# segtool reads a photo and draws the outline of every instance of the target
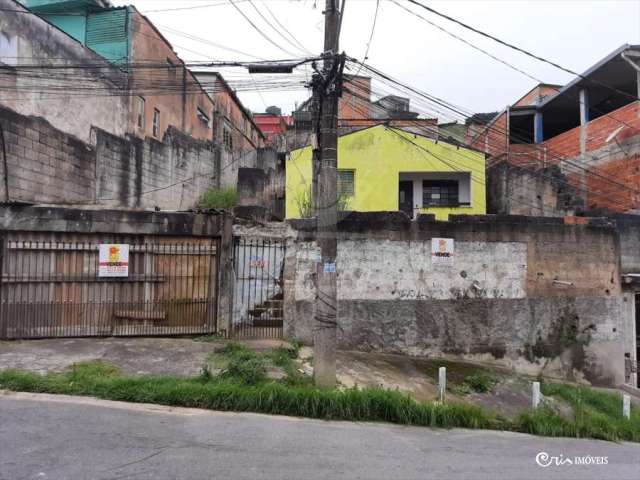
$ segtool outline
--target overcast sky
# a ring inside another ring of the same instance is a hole
[[[583,71],[623,44],[640,44],[640,0],[536,0],[532,1],[500,0],[457,0],[435,1],[420,0],[438,10],[482,30],[576,71]],[[413,86],[474,112],[499,110],[511,103],[537,83],[477,51],[410,14],[388,0],[380,0],[377,22],[369,52],[368,63],[380,70]],[[133,4],[153,21],[174,45],[177,52],[185,61],[220,60],[283,59],[291,56],[266,41],[230,3],[223,0],[130,0],[112,2],[118,5]],[[315,54],[322,50],[324,0],[252,0],[256,8],[279,30],[271,12],[302,45]],[[570,75],[490,41],[404,1],[398,1],[428,19],[545,82],[563,84],[572,79]],[[347,0],[340,47],[349,55],[362,59],[372,30],[376,0]],[[253,111],[264,111],[266,105],[279,105],[286,113],[309,95],[303,90],[288,92],[238,93],[246,106]],[[247,0],[235,0],[236,5],[274,42],[297,56],[304,56],[274,31]],[[247,76],[245,72],[225,73],[231,79]],[[183,33],[198,37],[211,43],[184,37]],[[169,27],[182,33],[172,33],[164,27]],[[374,90],[382,90],[382,86],[374,84]],[[243,56],[239,51],[256,57]]]

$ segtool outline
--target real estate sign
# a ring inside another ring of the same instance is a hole
[[[129,245],[125,244],[101,244],[99,247],[99,266],[98,277],[128,277],[129,273]]]
[[[454,239],[438,238],[432,238],[432,244],[431,251],[432,263],[435,267],[437,265],[446,266],[453,266],[454,258]]]

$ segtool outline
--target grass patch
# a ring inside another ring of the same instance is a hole
[[[555,413],[544,409],[546,414],[543,419],[540,412],[525,415],[522,419],[522,425],[525,431],[542,435],[583,437],[617,441],[623,440],[627,441],[640,442],[640,410],[632,405],[630,420],[625,419],[622,414],[622,395],[600,391],[586,387],[563,384],[542,384],[542,391],[543,395],[562,399],[572,407],[574,416],[573,421],[561,417]]]
[[[286,373],[285,383],[289,385],[295,385],[299,386],[312,384],[312,379],[299,371],[297,365],[294,361],[298,356],[300,346],[294,346],[293,348],[279,347],[273,350],[267,355],[271,362],[276,366],[281,368]]]
[[[199,206],[202,208],[213,208],[230,209],[237,205],[238,198],[238,194],[236,190],[232,188],[218,189],[212,188],[203,193],[199,201]]]
[[[560,384],[543,384],[543,395],[560,399],[572,406],[574,418],[562,417],[548,405],[533,412],[525,412],[512,421],[501,418],[479,407],[464,403],[420,403],[400,392],[374,388],[360,389],[320,389],[312,385],[309,378],[297,372],[294,356],[295,350],[282,347],[264,354],[258,354],[239,344],[227,343],[214,354],[228,357],[228,366],[217,376],[206,367],[194,378],[142,376],[125,376],[117,369],[102,362],[77,363],[62,373],[39,374],[13,370],[0,371],[0,389],[29,392],[95,396],[103,399],[229,411],[252,412],[333,420],[378,421],[420,426],[451,428],[455,427],[510,430],[545,436],[591,438],[614,441],[640,441],[640,410],[632,406],[632,420],[623,419],[621,396],[584,387]],[[268,363],[279,366],[288,374],[284,381],[272,381],[263,376]],[[466,385],[486,388],[489,381],[476,378]]]
[[[482,373],[476,373],[469,376],[463,381],[463,385],[468,388],[470,392],[483,393],[487,393],[493,390],[494,386],[499,382],[494,376],[488,374]]]
[[[419,403],[399,392],[376,389],[351,389],[342,391],[322,389],[307,385],[299,386],[286,385],[275,382],[264,382],[252,385],[248,385],[222,377],[204,378],[200,376],[192,379],[144,376],[136,377],[124,377],[116,370],[93,365],[75,365],[66,372],[41,375],[34,373],[7,370],[0,372],[0,387],[17,391],[44,392],[74,395],[88,395],[110,400],[149,403],[227,411],[256,412],[270,414],[287,415],[332,420],[377,421],[422,426],[450,428],[498,428],[497,419],[476,406],[454,404],[446,405]]]

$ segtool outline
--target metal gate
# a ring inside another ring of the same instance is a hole
[[[283,284],[285,245],[282,240],[274,239],[259,239],[239,237],[234,237],[234,266],[236,281],[234,296],[233,321],[231,336],[236,337],[273,338],[281,338],[283,334]]]
[[[164,238],[154,239],[153,243],[136,243],[136,238],[113,238],[96,242],[96,236],[87,236],[84,241],[73,242],[21,240],[8,235],[4,240],[4,257],[1,262],[0,293],[0,337],[9,339],[55,337],[159,335],[203,334],[216,332],[217,288],[217,239],[207,239],[170,243]],[[99,243],[126,244],[129,252],[128,271],[124,277],[106,277],[100,272]]]

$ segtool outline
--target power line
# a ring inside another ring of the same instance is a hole
[[[378,17],[379,8],[380,4],[380,0],[376,0],[376,7],[371,31],[370,35],[369,40],[366,47],[365,53],[363,58],[363,62],[366,62],[368,59],[368,55],[375,31],[377,21]]]
[[[303,51],[309,54],[313,53],[303,45],[285,26],[278,20],[277,16],[273,13],[269,7],[267,1],[262,4],[276,22],[291,38]]]
[[[622,201],[616,201],[605,195],[604,192],[598,192],[590,191],[586,188],[581,188],[564,180],[548,175],[544,175],[543,173],[536,171],[529,171],[535,176],[564,184],[574,190],[578,191],[582,190],[585,193],[590,193],[594,196],[598,197],[605,198],[612,204],[626,208],[629,203],[624,201],[624,196]],[[370,101],[360,96],[354,92],[352,92],[360,101],[369,105]],[[425,130],[425,126],[421,125],[414,121],[409,120],[413,123],[415,128]],[[615,184],[630,189],[626,185],[620,184],[617,182],[612,182]],[[593,175],[593,172],[587,171],[589,174]],[[605,180],[612,181],[605,177]],[[427,131],[433,132],[426,128]],[[567,167],[566,170],[571,171]],[[612,185],[611,189],[614,189]],[[617,192],[616,195],[620,195]]]
[[[533,76],[521,69],[495,56],[489,52],[483,49],[461,37],[449,31],[443,27],[433,22],[413,11],[401,4],[396,0],[388,0],[390,1],[407,12],[417,17],[455,39],[482,53],[490,58],[503,64],[511,69],[528,77],[539,83],[544,83],[543,81]]]
[[[305,48],[302,49],[297,45],[289,39],[278,29],[271,23],[255,5],[252,0],[248,0],[250,4],[253,8],[264,21],[274,31],[286,42],[291,46],[296,49],[301,51],[301,52],[305,53]]]
[[[447,105],[447,102],[419,91],[419,90],[408,86],[374,69],[368,65],[365,65],[367,69],[381,76],[385,79],[401,86],[421,96],[424,96],[431,101],[443,106],[443,107],[451,109],[460,113],[458,108],[453,108]],[[564,157],[559,157],[566,163],[571,165],[592,175],[617,185],[636,194],[640,194],[640,191],[631,188],[626,185],[620,183],[613,179],[596,172],[593,172],[587,168],[583,167]],[[349,59],[359,63],[356,59]]]
[[[229,2],[252,27],[266,40],[277,48],[283,51],[289,55],[296,56],[292,53],[280,46],[261,30],[235,3],[236,0],[228,0]]]
[[[587,81],[600,85],[625,96],[638,100],[638,97],[608,84],[586,77],[581,74],[561,65],[537,55],[517,46],[502,40],[492,35],[482,31],[463,22],[452,17],[442,13],[415,0],[405,0],[407,1],[460,26],[484,37],[492,40],[502,45],[526,55],[537,60],[550,65],[558,69]]]

